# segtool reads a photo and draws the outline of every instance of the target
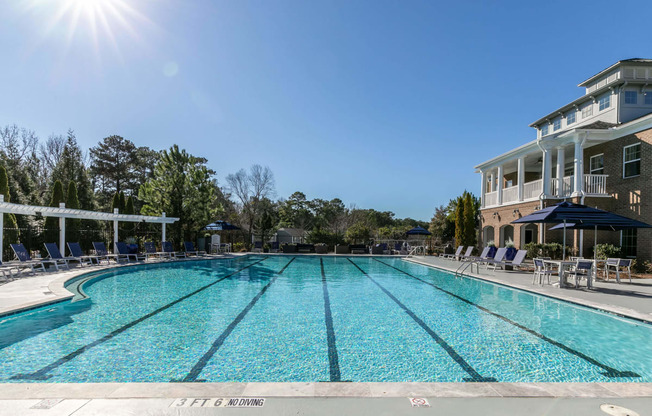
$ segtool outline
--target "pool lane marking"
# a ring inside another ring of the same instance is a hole
[[[417,324],[429,334],[446,352],[471,378],[464,378],[464,381],[477,382],[493,382],[498,381],[494,378],[490,377],[484,377],[480,374],[443,339],[411,310],[398,299],[388,290],[374,279],[358,265],[349,258],[347,258],[357,269],[377,286],[414,320]]]
[[[414,279],[431,286],[436,289],[456,298],[504,321],[561,349],[578,357],[586,361],[591,364],[601,368],[606,371],[602,374],[608,377],[642,377],[638,374],[630,371],[621,371],[602,363],[591,357],[566,345],[552,339],[546,336],[512,320],[504,316],[492,311],[458,295],[400,269],[377,259],[374,260],[386,266],[396,270]]]
[[[215,340],[211,346],[192,368],[188,374],[180,382],[185,382],[206,381],[197,379],[209,361],[223,344],[227,338],[268,289],[296,258],[294,256],[260,291]]]
[[[324,266],[323,259],[320,257],[321,277],[324,301],[325,319],[327,334],[327,336],[330,382],[337,382],[341,381],[341,374],[339,364],[339,359],[336,344],[336,339],[333,322],[330,302],[328,288]]]
[[[22,374],[17,374],[11,377],[12,380],[45,380],[51,378],[51,375],[46,375],[47,373],[68,362],[90,349],[105,342],[110,340],[121,333],[142,322],[199,293],[209,288],[226,279],[235,275],[248,268],[260,263],[269,257],[265,257],[225,276],[190,293],[147,314],[127,324],[96,340],[79,348],[54,362],[32,373]]]

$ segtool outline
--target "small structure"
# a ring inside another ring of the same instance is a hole
[[[306,231],[302,229],[296,228],[279,228],[273,237],[271,241],[275,241],[281,244],[294,244],[303,243],[307,235]]]
[[[26,205],[4,202],[4,195],[0,195],[0,247],[3,247],[4,213],[22,215],[40,215],[44,217],[59,217],[59,223],[60,234],[59,243],[59,251],[63,254],[66,246],[65,233],[65,218],[102,220],[107,221],[113,221],[114,229],[114,243],[118,241],[118,222],[134,222],[157,223],[162,224],[162,241],[166,241],[166,224],[171,224],[179,220],[179,218],[167,217],[164,211],[160,217],[156,216],[131,215],[119,214],[118,208],[112,213],[99,212],[76,209],[66,208],[64,203],[61,203],[59,207],[50,207]],[[2,261],[2,250],[0,250],[0,261]]]

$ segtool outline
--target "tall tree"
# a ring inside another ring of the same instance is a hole
[[[76,188],[81,209],[90,210],[94,210],[94,196],[91,182],[88,176],[87,168],[84,163],[82,151],[78,144],[73,130],[69,129],[67,133],[67,137],[60,155],[57,162],[52,171],[51,180],[53,182],[57,180],[61,181],[66,188],[72,180],[75,182]]]
[[[59,233],[59,218],[55,217],[46,217],[45,224],[45,234],[46,242],[57,242]],[[59,207],[61,202],[65,202],[63,187],[62,183],[59,181],[55,181],[53,185],[52,192],[52,196],[50,200],[49,207]]]
[[[469,246],[476,246],[477,242],[476,221],[476,211],[474,205],[473,197],[471,193],[466,193],[464,200],[464,245]]]
[[[186,238],[192,238],[204,226],[212,220],[218,212],[215,203],[217,192],[217,185],[205,163],[205,159],[197,158],[180,149],[176,144],[169,149],[162,152],[161,157],[155,168],[153,177],[141,186],[139,192],[139,199],[143,201],[143,206],[141,212],[145,215],[160,215],[165,211],[167,216],[181,219],[171,226],[171,234],[175,242],[179,244]]]
[[[459,196],[455,212],[455,237],[456,245],[464,245],[464,209],[463,198]]]
[[[242,169],[234,174],[229,174],[226,179],[232,193],[237,198],[238,204],[238,221],[245,235],[246,240],[245,244],[250,248],[254,229],[254,224],[259,218],[261,206],[261,201],[268,198],[274,194],[274,179],[272,171],[267,167],[263,167],[259,165],[253,165],[248,172]]]
[[[0,247],[3,251],[8,250],[11,243],[15,243],[19,241],[19,233],[18,226],[15,215],[11,213],[4,213],[3,216],[5,230],[0,229],[0,232],[5,232],[3,247]],[[0,165],[0,195],[4,195],[4,202],[11,202],[11,197],[9,189],[8,175],[4,166]]]
[[[115,135],[104,138],[97,146],[90,148],[91,162],[91,171],[95,179],[95,189],[100,195],[100,201],[104,206],[108,206],[110,198],[114,193],[128,190],[132,193],[137,193],[139,185],[136,179],[137,151],[136,146],[130,141],[120,136]]]
[[[74,242],[79,242],[80,233],[79,235],[81,220],[76,218],[70,218],[66,220],[66,232],[67,240]],[[77,188],[75,182],[71,180],[68,184],[67,194],[66,199],[66,207],[73,209],[80,209],[80,203],[78,197]]]
[[[435,209],[435,213],[432,218],[428,229],[434,237],[442,242],[450,242],[454,237],[455,229],[455,225],[454,221],[451,221],[448,214],[448,208],[442,205]]]

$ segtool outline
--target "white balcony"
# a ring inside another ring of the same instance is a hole
[[[507,188],[503,189],[503,193],[502,198],[503,204],[518,201],[518,186],[514,186]]]
[[[485,206],[494,206],[498,205],[498,193],[499,192],[495,191],[493,192],[489,192],[485,194]]]
[[[557,178],[553,178],[551,184],[551,193],[552,197],[569,198],[573,192],[574,176],[572,175],[562,178],[562,190],[561,194],[558,190],[559,187]]]
[[[542,191],[543,187],[543,180],[539,179],[531,182],[524,183],[523,188],[523,199],[526,200],[538,199]]]
[[[584,194],[589,195],[603,196],[608,195],[607,190],[606,184],[606,180],[608,175],[600,174],[591,174],[587,175],[584,175]]]

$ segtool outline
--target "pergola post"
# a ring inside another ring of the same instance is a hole
[[[65,226],[65,217],[61,216],[63,217],[59,217],[59,226],[60,230],[59,243],[59,250],[61,254],[61,255],[65,257],[65,233],[66,235]],[[60,203],[59,206],[61,208],[65,208],[65,203]]]
[[[165,242],[166,240],[166,224],[164,221],[162,224],[162,240],[160,241]],[[166,213],[164,212],[163,211],[161,216],[164,218],[166,217]]]
[[[0,211],[0,262],[4,261],[3,260],[3,244],[4,224],[4,213]],[[4,195],[0,195],[0,203],[4,203]]]
[[[113,252],[115,252],[116,243],[118,242],[118,220],[116,219],[114,219],[113,224],[114,232],[114,236],[113,240],[114,240],[113,248]],[[114,208],[114,214],[119,214],[119,210],[118,208]]]

